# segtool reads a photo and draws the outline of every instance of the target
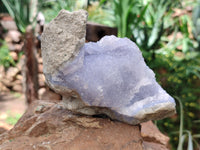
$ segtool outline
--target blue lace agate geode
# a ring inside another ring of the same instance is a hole
[[[69,12],[62,10],[59,14],[45,29],[42,36],[42,52],[44,68],[44,75],[49,86],[64,97],[63,102],[67,109],[78,113],[90,115],[105,114],[111,118],[131,124],[137,124],[144,121],[163,118],[171,115],[175,113],[175,103],[173,98],[165,92],[156,81],[154,73],[145,63],[141,53],[135,43],[126,38],[118,38],[114,36],[106,36],[96,43],[92,42],[84,44],[87,15],[85,11]]]

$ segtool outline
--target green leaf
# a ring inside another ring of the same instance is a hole
[[[195,134],[194,133],[193,138],[200,138],[200,134]]]
[[[187,130],[184,131],[187,132],[188,136],[188,145],[187,150],[193,150],[193,145],[191,132]]]
[[[183,142],[184,144],[185,134],[183,137],[183,129],[184,123],[183,112],[184,114],[183,110],[183,106],[181,100],[180,101],[179,97],[175,96],[173,97],[179,102],[180,110],[180,119],[179,134],[179,141],[177,150],[182,150]]]

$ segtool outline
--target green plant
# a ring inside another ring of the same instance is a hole
[[[111,7],[111,3],[109,2],[103,2],[106,0],[102,0],[99,2],[91,2],[87,9],[89,15],[88,16],[88,20],[96,23],[102,24],[112,27],[116,26],[115,25],[115,20],[114,13],[112,9],[110,9]]]
[[[170,118],[164,119],[157,122],[158,126],[162,131],[167,133],[170,137],[170,141],[174,149],[176,149],[178,144],[181,150],[180,146],[186,148],[188,143],[189,147],[199,147],[198,143],[200,142],[199,138],[199,133],[200,129],[199,124],[194,123],[194,121],[199,119],[200,106],[199,95],[200,91],[199,87],[200,83],[200,53],[197,51],[195,51],[197,45],[195,40],[191,38],[191,33],[188,31],[191,27],[191,18],[189,18],[187,14],[186,14],[174,19],[175,27],[172,40],[169,40],[167,36],[163,36],[161,40],[161,47],[155,51],[155,59],[156,60],[152,61],[151,52],[143,51],[143,54],[149,66],[153,69],[156,74],[158,82],[164,87],[170,95],[177,95],[181,101],[183,107],[181,108],[178,104],[177,107],[177,112],[182,112],[177,115]],[[178,129],[180,135],[176,134]],[[190,144],[192,140],[193,144]],[[183,123],[184,121],[184,127],[182,123]],[[182,108],[184,111],[181,111]]]
[[[178,146],[177,150],[181,150],[183,149],[186,138],[188,139],[187,142],[187,149],[189,150],[193,150],[194,146],[194,145],[195,144],[198,149],[200,148],[200,146],[196,140],[196,138],[200,138],[200,134],[196,134],[192,135],[191,131],[187,130],[184,130],[184,118],[183,120],[184,114],[184,110],[182,102],[179,98],[180,97],[175,96],[175,97],[179,104],[180,108],[180,122],[179,135],[179,139]],[[193,145],[193,141],[194,143]]]
[[[39,7],[39,11],[40,9],[43,14],[44,14],[46,22],[50,22],[52,19],[56,17],[61,9],[64,9],[69,11],[73,11],[79,9],[87,9],[88,4],[87,0],[41,0],[38,5]]]
[[[193,28],[193,34],[195,38],[198,42],[198,50],[200,50],[200,0],[198,0],[197,6],[194,8],[192,15],[192,19],[194,27]]]
[[[3,5],[2,0],[0,0],[0,13],[7,13],[7,10],[5,6]]]
[[[166,49],[159,53],[156,51],[156,57],[155,61],[151,61],[151,57],[148,58],[148,55],[146,55],[146,59],[151,68],[153,68],[156,73],[157,80],[167,91],[171,95],[177,95],[177,97],[180,97],[183,107],[177,104],[177,112],[182,112],[176,115],[171,118],[160,120],[157,123],[161,131],[168,133],[171,143],[175,148],[178,144],[178,139],[181,139],[185,146],[186,142],[184,142],[188,136],[192,135],[193,142],[196,140],[199,142],[199,139],[196,139],[197,134],[198,136],[198,131],[200,131],[199,124],[195,124],[194,121],[199,119],[200,106],[199,103],[199,98],[200,89],[198,88],[200,83],[200,66],[199,68],[200,60],[200,53],[196,52],[187,51],[186,53],[181,52],[177,50]],[[175,133],[179,128],[181,135],[179,138]],[[184,121],[184,127],[182,126]]]
[[[10,52],[7,45],[6,46],[6,42],[3,42],[3,44],[0,48],[0,65],[2,65],[6,68],[9,68],[11,66],[15,66],[15,62],[14,61],[10,55],[9,52]]]
[[[19,98],[23,95],[20,93],[19,93],[11,91],[11,93],[15,98]]]
[[[9,112],[8,113],[8,117],[6,119],[6,123],[7,123],[11,125],[15,125],[19,119],[20,119],[22,115],[21,114],[17,114],[13,115]]]
[[[151,53],[151,57],[154,58],[154,51],[160,48],[161,44],[161,40],[162,36],[166,35],[170,31],[171,31],[172,26],[170,26],[174,23],[171,17],[172,12],[173,14],[172,8],[177,5],[179,4],[177,0],[173,2],[171,1],[149,0],[148,2],[144,1],[130,0],[114,0],[113,2],[114,10],[116,17],[116,24],[118,28],[118,36],[123,37],[127,37],[131,39],[143,50],[149,53],[149,51]],[[152,51],[153,53],[152,54],[150,51]]]
[[[36,20],[37,10],[37,1],[35,0],[2,0],[3,3],[7,9],[10,15],[13,17],[20,32],[25,33],[26,27],[31,24],[34,24]]]
[[[52,0],[44,1],[44,0],[39,2],[39,8],[44,14],[46,22],[50,22],[52,19],[56,17],[61,9],[64,9],[70,11],[74,11],[80,9],[84,9],[88,11],[88,20],[94,22],[110,26],[115,26],[114,21],[114,15],[112,9],[110,9],[111,5],[111,3],[104,3],[105,0],[95,1],[97,0],[90,1],[92,0],[72,0],[74,1],[68,0]]]
[[[141,14],[145,13],[146,9],[147,8],[143,7],[141,2],[136,0],[114,0],[113,3],[113,7],[116,20],[116,24],[118,29],[118,36],[121,37],[128,37],[130,38],[132,34],[132,25],[133,25],[141,21],[142,19],[141,20],[138,16],[140,12],[144,12]]]

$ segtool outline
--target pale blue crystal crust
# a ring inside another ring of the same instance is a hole
[[[109,108],[116,116],[113,118],[133,124],[150,119],[159,119],[170,115],[175,112],[175,103],[173,98],[156,82],[155,75],[153,72],[145,63],[141,52],[135,43],[126,38],[118,38],[114,36],[106,36],[96,43],[93,42],[87,43],[82,47],[78,56],[72,61],[63,63],[54,74],[48,76],[48,82],[55,86],[73,90],[77,92],[84,103],[88,106],[93,106]]]

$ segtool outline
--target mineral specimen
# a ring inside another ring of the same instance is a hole
[[[87,17],[86,13],[82,11],[71,13],[62,10],[58,16],[45,29],[42,38],[42,52],[44,64],[44,72],[48,85],[63,96],[63,101],[65,104],[66,108],[79,113],[90,115],[105,114],[111,118],[131,124],[137,124],[148,120],[159,119],[169,116],[175,113],[175,104],[174,99],[163,90],[161,86],[156,82],[155,75],[153,72],[145,63],[141,53],[136,44],[126,38],[118,38],[114,36],[105,36],[98,43],[91,42],[85,44],[82,42],[85,36],[85,25]],[[73,39],[67,40],[71,35]],[[54,61],[59,59],[59,64]],[[68,18],[73,18],[69,22]],[[61,33],[57,31],[63,31]]]

